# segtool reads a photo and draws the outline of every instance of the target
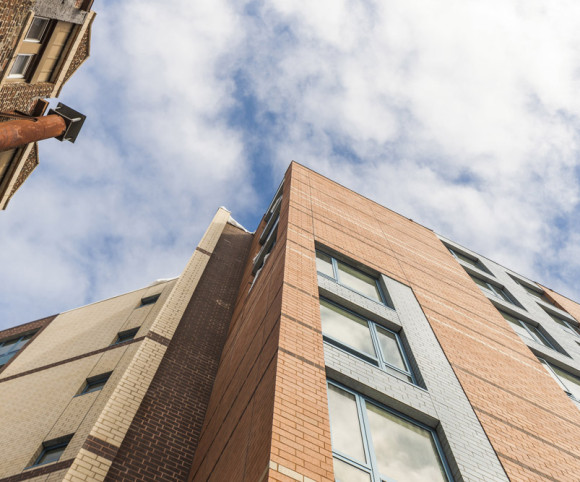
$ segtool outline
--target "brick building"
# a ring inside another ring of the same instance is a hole
[[[245,231],[220,208],[181,275],[117,297],[0,332],[0,434],[0,481],[43,480],[333,481],[527,481],[531,480],[576,481],[580,472],[580,305],[391,211],[293,162],[255,233]]]
[[[95,15],[90,9],[94,0],[1,0],[0,5],[0,122],[12,119],[11,114],[42,115],[47,104],[42,99],[58,97],[64,84],[89,56],[91,25]],[[10,199],[38,164],[38,143],[31,143],[21,148],[0,152],[0,208],[5,209]]]

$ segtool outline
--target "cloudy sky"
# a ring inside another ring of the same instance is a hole
[[[525,0],[358,1],[96,0],[90,57],[64,89],[60,100],[88,116],[76,145],[49,140],[41,144],[41,164],[0,216],[0,328],[16,325],[144,286],[154,280],[179,275],[218,206],[225,205],[246,228],[254,230],[291,159],[297,161],[493,259],[572,298],[580,300],[580,28],[580,3],[571,1]]]

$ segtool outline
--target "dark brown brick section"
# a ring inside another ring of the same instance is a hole
[[[287,213],[287,202],[282,202],[277,242],[250,291],[250,285],[255,278],[252,274],[252,258],[260,249],[258,238],[265,225],[264,218],[257,229],[245,270],[228,335],[222,356],[189,479],[196,482],[216,481],[237,481],[254,482],[261,481],[270,460],[279,339],[279,330],[282,299],[282,286],[285,254],[285,217]]]
[[[0,482],[17,482],[30,479],[55,472],[65,469],[69,468],[73,463],[74,459],[69,459],[44,466],[42,466],[36,469],[31,469],[19,474],[3,478],[0,479]]]
[[[186,480],[192,463],[218,367],[244,268],[253,236],[228,224],[221,236],[157,372],[110,469],[106,481],[121,481]]]
[[[119,447],[116,446],[98,438],[91,435],[89,435],[85,441],[82,448],[108,460],[113,461],[118,451]]]
[[[146,336],[148,338],[156,342],[165,346],[169,346],[171,340],[157,333],[153,332],[149,332]]]
[[[0,341],[31,332],[36,331],[36,333],[33,338],[29,341],[27,345],[7,363],[2,367],[0,369],[0,376],[4,369],[10,365],[19,355],[23,351],[35,340],[43,329],[59,315],[54,315],[49,317],[48,317],[4,330],[0,332]],[[0,381],[1,382],[14,377],[10,377]]]

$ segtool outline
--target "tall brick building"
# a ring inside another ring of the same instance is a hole
[[[580,305],[391,211],[293,162],[255,233],[244,230],[221,208],[180,276],[118,297],[0,332],[0,428],[0,481],[43,480],[333,481],[577,481],[580,473]]]
[[[95,14],[90,10],[93,0],[1,0],[0,5],[0,122],[11,120],[14,114],[41,115],[46,105],[43,99],[58,97],[64,84],[74,73],[89,55],[91,27]],[[0,208],[5,210],[9,200],[38,164],[38,143],[31,143],[21,148],[0,152]]]

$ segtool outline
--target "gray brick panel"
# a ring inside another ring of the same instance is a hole
[[[399,332],[415,375],[426,389],[398,379],[367,362],[330,344],[325,343],[325,360],[328,377],[344,384],[375,400],[401,412],[435,429],[456,481],[507,481],[507,477],[477,418],[441,348],[411,288],[384,276],[380,279],[396,307],[396,311],[368,299],[322,276],[318,276],[320,294],[362,315],[395,331]]]

